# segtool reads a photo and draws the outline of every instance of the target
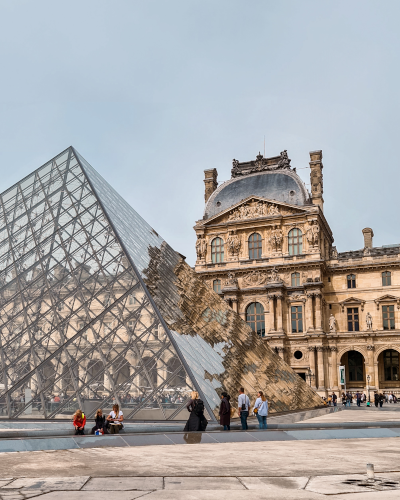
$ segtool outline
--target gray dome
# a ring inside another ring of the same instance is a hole
[[[303,183],[297,174],[291,170],[282,170],[278,171],[267,171],[234,178],[223,183],[210,197],[205,207],[204,215],[206,219],[212,217],[245,199],[251,196],[257,196],[294,205],[302,206],[310,203],[309,200],[309,195]]]

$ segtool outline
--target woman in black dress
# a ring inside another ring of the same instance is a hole
[[[184,432],[195,431],[200,431],[205,430],[206,424],[207,426],[207,421],[204,416],[204,405],[203,401],[199,397],[198,391],[192,391],[191,398],[186,405],[187,408],[190,413],[190,417],[186,423],[184,430]]]

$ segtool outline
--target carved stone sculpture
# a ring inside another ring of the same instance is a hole
[[[233,287],[237,287],[238,283],[238,281],[236,277],[235,278],[235,273],[231,272],[228,272],[228,275],[224,282],[224,286],[232,288]]]
[[[271,232],[269,240],[272,248],[273,253],[274,252],[280,252],[282,248],[283,234],[281,228],[278,226],[274,226]]]
[[[372,316],[368,311],[366,315],[366,320],[367,330],[372,330],[373,321]]]
[[[197,256],[199,260],[204,260],[206,256],[207,244],[206,239],[204,238],[200,235],[198,235],[198,238],[196,242],[196,248]]]
[[[261,285],[265,283],[267,279],[267,275],[264,273],[259,272],[261,271],[252,271],[243,278],[243,281],[246,286],[256,286]]]
[[[279,206],[265,202],[258,202],[254,205],[247,203],[231,211],[228,217],[228,221],[237,220],[250,219],[264,216],[273,215],[280,215]]]
[[[227,239],[226,246],[227,244],[228,255],[233,256],[238,256],[240,251],[241,245],[241,241],[239,237],[236,233],[236,231],[230,231]]]
[[[274,268],[270,271],[270,275],[268,278],[268,282],[273,283],[282,283],[282,280],[279,275],[276,268]]]
[[[336,246],[332,246],[331,253],[331,259],[336,259],[338,258],[338,254]]]
[[[335,317],[331,313],[329,320],[329,327],[330,333],[336,333],[336,322]]]
[[[280,159],[278,164],[278,168],[289,169],[291,160],[288,157],[287,150],[284,150],[284,151],[280,153]]]
[[[232,171],[231,169],[232,178],[258,172],[266,171],[270,171],[282,169],[290,169],[290,163],[291,161],[288,157],[287,150],[285,150],[280,153],[280,157],[265,158],[259,153],[256,157],[256,159],[248,162],[242,162],[242,163],[235,159],[232,162]]]
[[[320,229],[318,224],[317,221],[311,221],[306,230],[306,234],[307,240],[310,246],[314,247],[318,246]]]

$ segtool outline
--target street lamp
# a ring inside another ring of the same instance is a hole
[[[367,388],[368,402],[370,402],[370,379],[371,379],[370,375],[367,375]]]
[[[308,374],[305,375],[306,377],[309,381],[309,384],[311,388],[311,386],[312,380],[315,379],[315,375],[313,374],[311,369],[309,369]]]

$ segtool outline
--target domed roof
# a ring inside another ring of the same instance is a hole
[[[251,196],[258,196],[280,202],[301,206],[310,204],[309,195],[304,184],[294,170],[287,169],[283,170],[272,170],[248,174],[241,177],[235,177],[223,183],[210,197],[205,206],[204,217],[207,219],[216,215],[243,200]]]

